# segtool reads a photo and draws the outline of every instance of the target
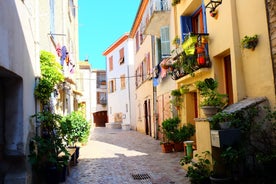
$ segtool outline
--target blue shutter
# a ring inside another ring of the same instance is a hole
[[[192,20],[191,16],[181,16],[180,19],[181,28],[181,32],[182,42],[184,41],[185,37],[188,33],[193,31],[192,28]]]

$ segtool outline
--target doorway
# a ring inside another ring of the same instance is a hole
[[[0,156],[12,154],[17,153],[24,153],[23,146],[22,149],[18,149],[22,143],[23,133],[23,86],[23,82],[22,78],[11,72],[1,67],[0,68]]]
[[[224,62],[225,79],[225,82],[226,92],[228,95],[228,105],[232,104],[234,103],[233,94],[232,76],[231,59],[230,55],[227,55],[227,56],[223,58]]]
[[[150,135],[151,137],[151,112],[150,108],[151,106],[150,99],[146,100],[144,102],[144,107],[145,121],[144,120],[145,124],[145,131],[146,135]]]

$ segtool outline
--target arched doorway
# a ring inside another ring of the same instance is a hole
[[[105,127],[105,123],[108,123],[107,115],[107,111],[101,111],[93,113],[93,115],[95,127]]]

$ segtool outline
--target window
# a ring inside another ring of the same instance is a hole
[[[205,14],[204,16],[201,6],[199,9],[195,11],[192,15],[188,16],[182,16],[180,17],[181,25],[182,37],[182,41],[185,40],[185,36],[189,33],[191,32],[196,33],[204,33],[206,29],[206,25],[204,24]]]
[[[126,79],[125,75],[121,75],[120,79],[121,83],[121,89],[125,89],[126,87],[125,79]]]
[[[112,71],[113,69],[113,56],[110,56],[109,59],[109,71]]]
[[[138,67],[136,70],[136,87],[140,86],[142,83],[142,65],[143,61]]]
[[[119,63],[120,65],[124,63],[124,48],[121,48],[119,52],[120,56]]]
[[[115,92],[116,88],[116,82],[113,78],[113,80],[110,80],[108,84],[108,92],[111,93]]]
[[[147,67],[146,69],[147,65],[145,60],[143,60],[142,65],[142,81],[145,81],[147,75],[146,71],[147,73]]]
[[[170,56],[170,44],[169,31],[169,27],[167,26],[163,27],[162,26],[160,31],[161,33],[160,39],[161,37],[161,50],[162,58]]]
[[[104,92],[97,92],[97,104],[102,104],[103,105],[107,104],[107,102],[106,93]]]
[[[101,86],[106,85],[106,76],[105,72],[97,72],[97,87],[99,88]]]
[[[151,68],[150,57],[150,53],[147,53],[145,57],[141,63],[136,70],[136,87],[137,87],[142,84],[145,80],[147,80],[150,75],[151,77]]]
[[[192,28],[194,33],[204,33],[203,19],[202,10],[203,9],[199,9],[192,17]]]
[[[55,16],[54,9],[55,5],[53,4],[55,4],[54,0],[50,0],[50,33],[54,34],[53,33],[55,32],[54,27],[54,23],[55,17],[54,14]]]
[[[75,17],[75,8],[73,0],[69,0],[69,5],[68,9],[70,12],[69,11],[69,16],[70,18],[72,13],[73,17]]]

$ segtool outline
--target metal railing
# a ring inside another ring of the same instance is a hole
[[[151,13],[155,11],[170,11],[171,9],[171,5],[169,1],[170,0],[152,0],[151,2],[151,6],[150,10],[151,8]]]

